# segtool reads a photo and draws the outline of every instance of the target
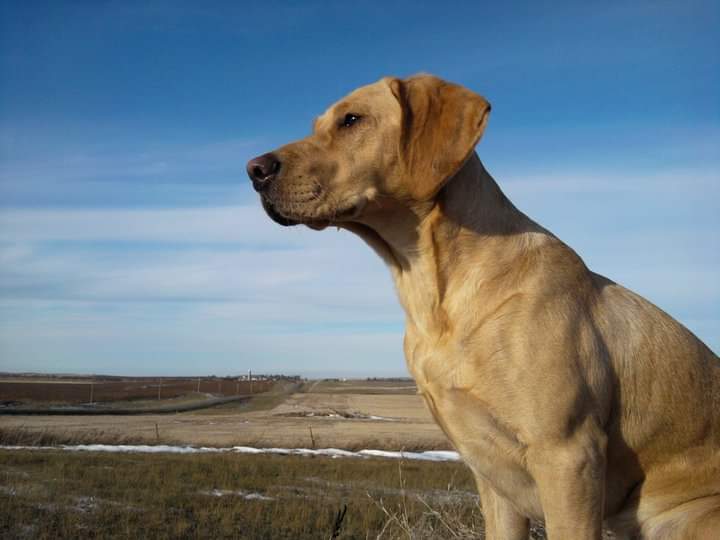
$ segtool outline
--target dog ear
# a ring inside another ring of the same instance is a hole
[[[393,78],[387,80],[391,90],[401,106],[402,118],[399,146],[400,159],[404,168],[404,177],[408,183],[407,195],[416,200],[423,201],[433,198],[448,179],[454,175],[471,155],[485,128],[491,107],[483,97],[461,86],[447,82],[433,76],[419,75],[404,80]]]

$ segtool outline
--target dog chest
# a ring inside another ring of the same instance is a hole
[[[459,343],[447,334],[438,339],[433,336],[426,335],[414,325],[408,324],[404,346],[408,366],[418,385],[418,390],[435,420],[476,475],[485,479],[500,493],[517,504],[528,515],[541,516],[541,508],[534,481],[524,466],[524,453],[525,449],[517,430],[511,423],[512,419],[503,417],[497,408],[493,406],[493,397],[477,387],[476,374],[463,363],[466,358]]]
[[[443,388],[429,382],[423,385],[419,383],[418,388],[435,420],[451,441],[473,472],[488,481],[496,491],[512,501],[528,515],[540,517],[542,513],[539,499],[534,481],[524,466],[524,445],[518,441],[516,435],[496,417],[486,405],[463,390]]]

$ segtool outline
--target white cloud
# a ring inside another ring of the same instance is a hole
[[[0,273],[4,300],[0,301],[0,369],[146,373],[236,373],[248,369],[309,374],[383,373],[401,376],[404,372],[399,328],[403,319],[388,274],[381,261],[358,239],[346,232],[330,230],[320,233],[301,228],[283,228],[272,223],[261,210],[251,207],[225,207],[204,209],[148,210],[17,210],[0,214],[0,260],[4,261]],[[143,248],[140,244],[150,241],[159,243]],[[52,241],[64,241],[58,248]]]
[[[320,233],[302,228],[287,229],[277,226],[256,208],[239,207],[189,210],[39,211],[16,211],[3,215],[2,238],[19,240],[0,248],[0,260],[7,261],[0,269],[0,282],[4,298],[17,302],[44,301],[71,303],[139,304],[129,311],[144,312],[149,304],[178,303],[198,321],[208,324],[225,319],[260,332],[272,327],[287,332],[296,328],[323,325],[397,325],[402,319],[388,273],[382,262],[357,238],[344,231],[331,230]],[[150,240],[175,246],[155,245],[140,250],[135,242]],[[110,240],[123,242],[118,249],[107,243],[87,247],[86,241],[101,242]],[[48,247],[45,242],[53,240],[74,241],[59,248]],[[160,312],[174,312],[178,309],[165,306]],[[103,325],[112,325],[113,312]],[[91,328],[84,324],[79,332],[88,332]],[[90,318],[99,316],[90,309]]]
[[[16,209],[0,211],[0,369],[46,369],[119,372],[236,372],[252,367],[259,370],[310,373],[404,373],[400,329],[403,318],[386,268],[363,242],[344,231],[313,232],[303,227],[283,228],[272,223],[258,205],[163,209]],[[711,347],[718,349],[717,305],[720,301],[718,223],[710,209],[718,207],[712,174],[685,174],[688,183],[678,187],[675,174],[638,178],[631,187],[608,187],[602,175],[501,182],[513,200],[575,248],[593,269],[641,293],[697,332]],[[688,199],[684,192],[699,194]]]

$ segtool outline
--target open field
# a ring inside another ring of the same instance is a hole
[[[339,539],[408,539],[483,538],[483,526],[472,475],[462,462],[431,462],[369,458],[340,458],[222,452],[185,454],[76,452],[57,450],[0,450],[0,538],[180,538],[331,539],[340,511],[348,508],[337,529]],[[283,383],[245,403],[231,403],[212,409],[173,415],[66,417],[25,416],[0,417],[0,445],[54,446],[61,444],[178,444],[223,447],[382,449],[411,451],[451,449],[409,381],[316,381],[303,384]],[[541,524],[534,524],[530,538],[545,538]]]
[[[121,417],[105,415],[86,417],[60,416],[0,416],[0,429],[19,429],[38,434],[52,434],[59,440],[70,442],[111,442],[131,440],[140,442],[216,446],[335,447],[349,449],[371,448],[390,449],[449,449],[449,443],[434,422],[420,396],[416,395],[412,384],[381,381],[365,381],[329,382],[308,382],[301,388],[289,383],[280,383],[271,391],[256,396],[248,403],[233,403],[201,411],[169,415],[150,415]]]
[[[105,454],[36,450],[0,450],[0,538],[63,538],[76,537],[139,538],[331,538],[338,511],[348,505],[337,538],[475,538],[482,525],[472,479],[463,463],[427,463],[372,459],[223,454],[180,455],[166,454]],[[52,445],[66,443],[176,443],[200,446],[321,447],[423,450],[450,448],[442,432],[437,428],[412,383],[383,381],[318,381],[302,384],[280,383],[246,403],[234,403],[192,413],[122,417],[0,416],[0,444]]]
[[[330,539],[339,510],[348,507],[336,538],[409,538],[467,538],[481,530],[481,519],[472,480],[466,468],[460,463],[423,463],[370,459],[341,459],[271,456],[219,455],[194,455],[80,454],[55,451],[0,451],[0,538],[165,538]]]

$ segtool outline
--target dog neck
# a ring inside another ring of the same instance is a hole
[[[473,268],[473,282],[487,281],[510,272],[517,256],[538,238],[550,234],[515,208],[483,166],[477,155],[473,154],[460,170],[446,183],[432,201],[408,205],[392,202],[392,208],[378,204],[377,210],[364,216],[362,223],[346,224],[346,228],[362,237],[385,261],[391,269],[398,293],[410,324],[414,325],[424,334],[442,334],[448,314],[457,307],[446,305],[444,301],[448,288],[458,288],[468,281],[468,276],[456,276],[458,268]]]
[[[524,232],[547,232],[515,208],[483,166],[477,154],[473,154],[460,170],[446,182],[444,186],[431,201],[406,205],[398,202],[377,201],[375,211],[363,217],[361,223],[344,223],[343,227],[361,236],[388,264],[394,272],[407,272],[427,254],[433,236],[460,237],[466,242],[460,243],[468,248],[466,241],[473,240],[481,245],[491,239],[513,238]]]

